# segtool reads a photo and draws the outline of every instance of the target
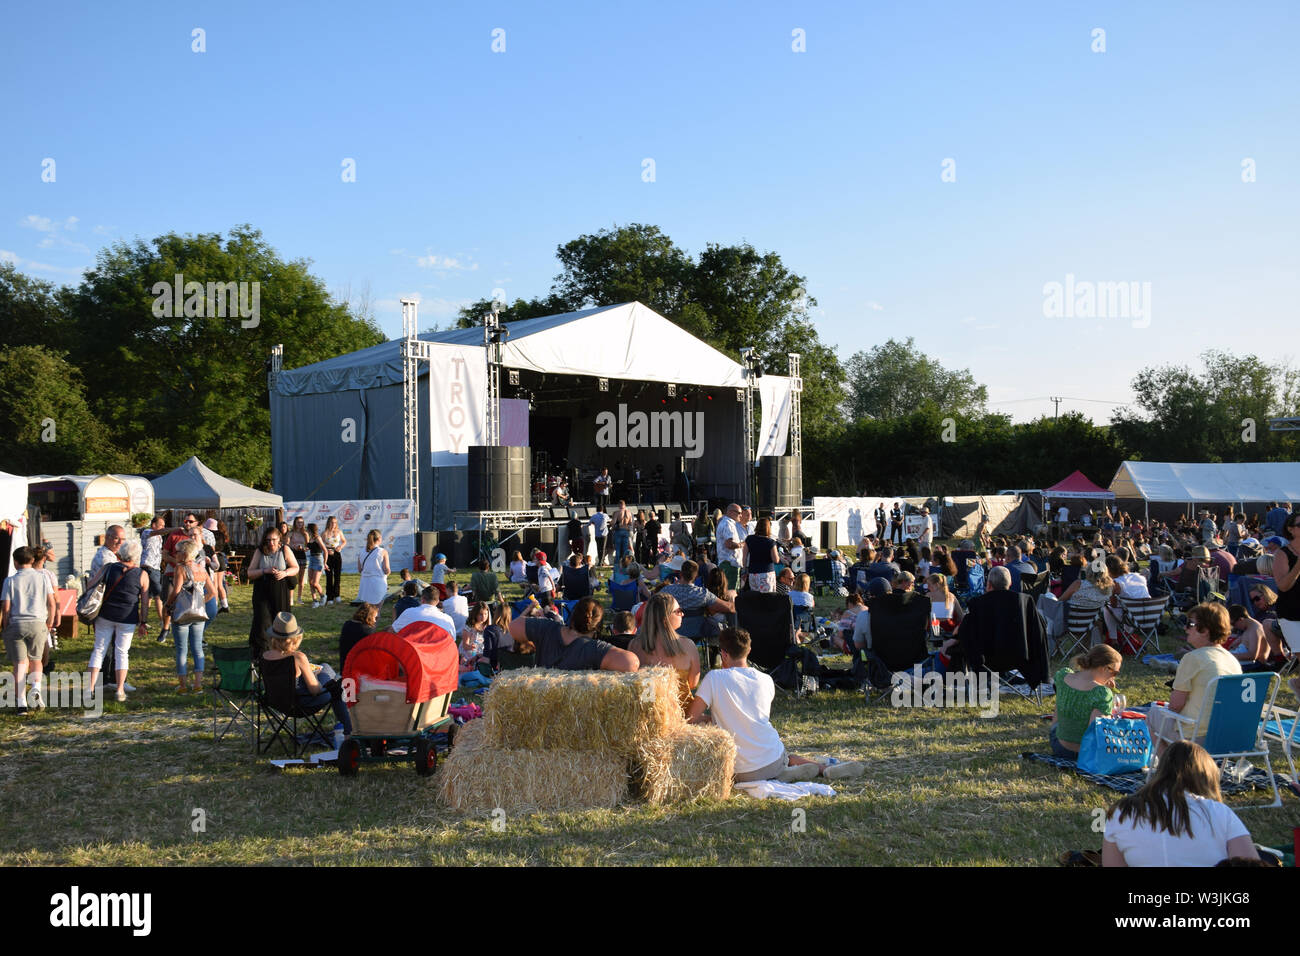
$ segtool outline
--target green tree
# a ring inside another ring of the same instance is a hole
[[[1138,407],[1117,409],[1111,420],[1119,443],[1137,451],[1147,460],[1225,462],[1293,459],[1297,448],[1293,434],[1269,432],[1268,418],[1294,414],[1289,405],[1295,398],[1296,372],[1284,364],[1272,365],[1252,355],[1240,356],[1209,349],[1201,355],[1202,369],[1173,365],[1145,368],[1132,380]]]
[[[858,351],[845,363],[848,391],[846,406],[850,418],[895,418],[925,404],[933,404],[949,415],[968,415],[982,413],[987,401],[987,387],[976,383],[969,370],[950,371],[915,347],[912,336],[903,342],[892,339],[867,351]]]
[[[80,373],[61,355],[42,346],[21,345],[0,352],[0,433],[5,435],[4,470],[21,475],[99,472],[119,470],[128,460],[113,451],[102,423],[97,420],[87,404]]]
[[[0,341],[10,348],[25,345],[41,345],[56,349],[65,348],[70,332],[66,303],[68,293],[48,282],[22,274],[12,263],[0,263]]]
[[[168,470],[195,453],[218,472],[264,488],[270,485],[270,421],[265,369],[272,346],[283,342],[287,367],[300,366],[379,343],[385,338],[372,322],[352,316],[345,307],[333,301],[305,260],[284,261],[253,227],[240,226],[224,238],[219,234],[181,235],[172,232],[148,242],[119,243],[101,252],[70,302],[76,337],[70,360],[84,372],[90,408],[109,426],[115,445],[136,457],[140,470]],[[243,301],[251,315],[217,315],[216,301],[206,301],[207,283],[246,283]],[[177,277],[204,285],[205,295],[170,303],[161,298]]]

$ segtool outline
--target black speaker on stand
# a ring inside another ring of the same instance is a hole
[[[838,523],[831,521],[819,521],[819,528],[820,548],[823,550],[837,549],[837,533]]]
[[[802,484],[801,461],[797,456],[762,456],[759,461],[759,488],[758,505],[760,509],[771,509],[775,511],[783,511],[802,506]]]
[[[529,457],[530,449],[526,446],[468,446],[468,511],[529,511],[530,478]]]

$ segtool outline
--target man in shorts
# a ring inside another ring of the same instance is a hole
[[[17,697],[17,713],[24,714],[29,708],[44,708],[41,689],[44,650],[56,618],[56,599],[48,578],[45,574],[32,568],[33,555],[29,548],[21,547],[13,552],[13,561],[18,570],[5,580],[0,591],[0,632],[8,655],[14,667],[14,684]],[[31,674],[31,690],[26,687],[29,670]]]

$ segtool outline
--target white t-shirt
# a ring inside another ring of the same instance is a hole
[[[607,532],[608,516],[604,513],[598,511],[592,515],[589,522],[593,529],[594,538],[606,537]]]
[[[718,523],[716,531],[718,558],[720,563],[724,562],[739,566],[740,562],[740,551],[739,546],[733,549],[727,546],[727,540],[734,540],[739,544],[743,543],[745,535],[741,532],[738,522],[725,515]]]
[[[443,612],[451,618],[455,625],[455,633],[459,634],[465,627],[468,617],[469,607],[467,597],[457,594],[447,598],[442,602]]]
[[[1057,521],[1062,522],[1066,522],[1069,518],[1069,511],[1068,507],[1063,506],[1058,509]]]
[[[1121,589],[1121,596],[1130,599],[1146,599],[1150,598],[1148,583],[1144,576],[1136,572],[1128,572],[1115,579]]]
[[[792,605],[796,607],[804,607],[811,608],[815,606],[815,602],[813,596],[810,592],[791,590],[789,593]]]
[[[524,561],[520,560],[510,562],[510,581],[513,583],[527,583],[526,566]]]
[[[1121,851],[1128,866],[1211,867],[1228,857],[1227,845],[1230,840],[1243,836],[1249,836],[1249,832],[1231,808],[1219,802],[1189,794],[1187,798],[1192,835],[1184,834],[1174,837],[1163,831],[1153,831],[1145,820],[1138,821],[1131,817],[1119,824],[1115,818],[1107,819],[1104,839],[1113,844]]]
[[[399,632],[405,627],[410,624],[422,621],[430,621],[445,629],[451,638],[455,639],[459,631],[452,618],[434,605],[423,604],[407,609],[393,622],[392,628],[393,632]]]
[[[708,705],[714,723],[734,736],[737,749],[735,772],[739,774],[758,770],[777,761],[785,751],[782,741],[770,722],[769,715],[775,692],[774,683],[768,675],[749,667],[731,667],[710,669],[701,681],[695,694]]]

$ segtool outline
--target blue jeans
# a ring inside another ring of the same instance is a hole
[[[1049,733],[1049,742],[1053,756],[1070,760],[1077,761],[1079,755],[1077,752],[1069,750],[1062,745],[1057,734],[1057,724],[1053,723],[1050,728]]]
[[[187,660],[187,652],[192,651],[194,659],[194,673],[203,674],[205,662],[203,650],[203,636],[207,621],[200,621],[185,625],[173,624],[172,629],[175,641],[176,669],[178,676],[182,678],[186,676]]]
[[[313,713],[322,709],[328,704],[332,707],[337,722],[342,723],[345,734],[351,734],[352,726],[346,703],[343,701],[341,689],[334,693],[324,690],[319,694],[313,694],[309,691],[303,678],[299,677],[297,683],[297,698],[299,706],[304,712]],[[316,676],[318,684],[323,685],[336,679],[337,675],[329,664],[322,664]]]
[[[630,542],[630,532],[625,529],[621,530],[616,530],[614,534],[615,556],[615,564],[617,565],[621,560],[623,555],[629,550]]]

